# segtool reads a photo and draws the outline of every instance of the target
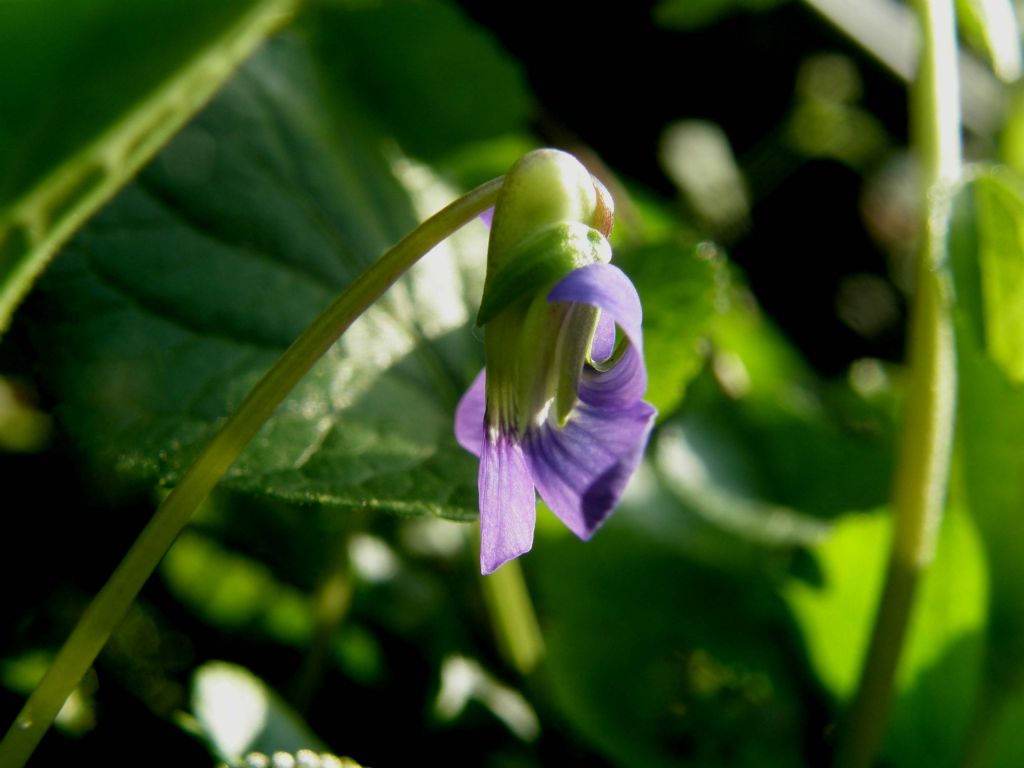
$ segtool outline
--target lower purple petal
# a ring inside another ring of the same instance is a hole
[[[454,428],[457,441],[466,450],[479,457],[483,451],[485,425],[486,397],[485,371],[483,369],[477,376],[458,404],[456,411]]]
[[[541,496],[556,515],[580,538],[588,539],[613,510],[642,456],[656,411],[647,403],[638,401],[620,409],[599,408],[582,401],[563,428],[548,422],[531,431],[524,446],[530,473]]]
[[[590,405],[606,408],[619,409],[627,407],[641,399],[647,389],[647,381],[643,358],[635,347],[629,346],[624,351],[621,357],[607,371],[588,367],[584,369],[578,390],[579,398]]]
[[[519,443],[503,434],[484,440],[478,479],[481,535],[481,572],[488,575],[506,562],[530,550],[532,546],[536,515],[535,492],[522,448]]]

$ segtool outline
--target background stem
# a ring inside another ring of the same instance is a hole
[[[90,666],[154,569],[197,508],[292,389],[347,328],[413,264],[447,236],[494,204],[503,179],[499,178],[486,183],[450,204],[411,232],[349,286],[291,345],[227,420],[158,509],[103,588],[93,600],[0,744],[0,768],[20,768],[28,759],[65,702]]]
[[[533,671],[544,656],[543,638],[519,560],[510,560],[494,572],[481,578],[481,587],[485,603],[497,638],[500,651],[509,663],[521,674],[526,675]]]
[[[886,580],[859,684],[839,737],[835,759],[836,768],[866,768],[872,764],[885,729],[895,677],[921,574],[932,560],[947,488],[956,392],[955,364],[944,255],[949,216],[949,189],[958,179],[962,168],[957,50],[953,0],[920,0],[917,4],[922,30],[922,55],[912,95],[911,115],[923,182],[922,229],[909,338],[909,374],[894,497],[894,529]]]
[[[333,640],[344,620],[350,606],[354,587],[352,569],[349,554],[350,538],[347,531],[337,541],[333,561],[317,587],[312,599],[312,617],[313,631],[309,646],[299,674],[292,701],[299,712],[306,713],[323,680],[325,670],[329,662]]]

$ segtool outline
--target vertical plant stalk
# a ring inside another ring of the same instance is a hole
[[[543,638],[519,560],[510,560],[492,573],[480,578],[483,596],[501,652],[509,663],[521,674],[526,675],[534,670],[543,657],[545,652]]]
[[[91,665],[154,569],[193,514],[282,401],[347,328],[422,256],[460,227],[494,204],[503,179],[499,178],[479,186],[421,224],[354,281],[290,346],[226,421],[158,509],[103,588],[93,600],[0,744],[0,768],[20,768],[28,759],[65,702]]]
[[[349,555],[350,536],[346,530],[339,538],[332,562],[316,589],[312,599],[313,632],[308,650],[300,671],[292,700],[299,712],[306,713],[323,680],[325,668],[329,661],[333,639],[341,626],[349,609],[354,589],[352,567]]]
[[[835,768],[868,768],[873,762],[884,732],[896,673],[921,576],[933,558],[947,490],[955,408],[956,377],[945,248],[950,209],[950,190],[961,174],[960,114],[954,0],[918,0],[917,4],[923,35],[922,55],[912,94],[911,115],[923,184],[923,222],[909,337],[909,374],[893,505],[895,521],[885,585],[857,690],[839,735],[835,759]]]

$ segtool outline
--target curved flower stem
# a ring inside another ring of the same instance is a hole
[[[68,697],[92,663],[154,569],[197,508],[292,389],[347,328],[413,264],[447,236],[494,204],[503,177],[486,183],[450,204],[411,232],[351,284],[291,345],[226,421],[158,509],[103,588],[92,601],[0,745],[0,768],[20,768],[30,756]]]
[[[919,0],[918,8],[923,34],[922,58],[913,93],[912,118],[915,122],[915,138],[923,172],[924,194],[922,238],[909,340],[909,376],[894,499],[894,531],[885,585],[857,691],[840,734],[835,757],[836,768],[868,768],[872,763],[884,732],[895,676],[921,575],[932,560],[947,488],[956,392],[955,363],[944,252],[949,218],[949,191],[961,174],[960,110],[953,0]]]

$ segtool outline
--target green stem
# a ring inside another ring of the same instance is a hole
[[[332,641],[342,624],[350,606],[353,592],[353,574],[348,552],[350,539],[347,531],[339,537],[333,561],[317,588],[312,600],[313,631],[309,647],[300,672],[293,697],[293,702],[299,712],[305,714],[320,686],[324,676],[324,670],[329,660]]]
[[[26,762],[69,696],[92,663],[154,569],[197,508],[292,389],[347,328],[413,264],[447,236],[494,204],[503,179],[499,178],[482,185],[445,208],[415,229],[351,284],[291,345],[227,420],[159,508],[103,588],[93,600],[0,745],[0,768],[19,768]]]
[[[489,575],[482,577],[483,596],[488,609],[501,652],[520,674],[528,674],[534,670],[544,654],[544,644],[538,621],[532,604],[519,561],[511,560]]]
[[[947,489],[956,393],[955,364],[944,255],[949,215],[949,190],[961,173],[960,109],[953,0],[920,0],[918,4],[923,34],[922,58],[914,89],[912,115],[924,182],[923,224],[909,342],[909,375],[893,506],[895,522],[886,581],[858,687],[839,736],[835,759],[836,768],[866,768],[872,764],[885,729],[894,681],[921,574],[932,560]]]

